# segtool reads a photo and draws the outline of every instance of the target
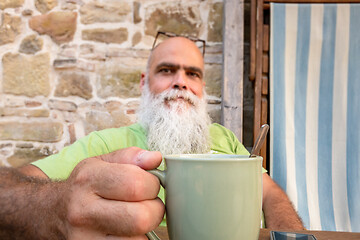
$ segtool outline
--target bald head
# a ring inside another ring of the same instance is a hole
[[[152,51],[150,55],[148,64],[151,65],[151,64],[156,57],[163,57],[164,55],[181,54],[185,54],[191,56],[192,58],[199,59],[202,63],[203,65],[203,58],[202,54],[199,49],[193,41],[184,37],[172,37],[165,40],[156,46]]]

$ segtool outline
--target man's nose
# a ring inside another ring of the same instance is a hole
[[[175,89],[183,90],[187,90],[188,88],[187,84],[186,73],[182,71],[179,71],[174,77],[173,82],[173,86],[171,86]]]

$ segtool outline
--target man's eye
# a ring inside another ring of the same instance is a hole
[[[171,69],[165,68],[161,69],[160,68],[159,72],[164,73],[171,73],[172,72]]]
[[[196,72],[188,72],[187,75],[193,78],[200,78],[200,75]]]

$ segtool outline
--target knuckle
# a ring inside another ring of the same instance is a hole
[[[142,207],[140,207],[134,217],[134,221],[135,225],[134,224],[134,229],[137,234],[144,234],[152,230],[152,216],[151,212],[147,206],[142,205]]]
[[[74,184],[76,185],[80,185],[80,186],[84,185],[89,182],[89,176],[90,176],[87,172],[83,171],[78,171],[76,175],[72,178]]]
[[[89,179],[92,174],[91,162],[87,160],[83,160],[78,164],[72,172],[69,178],[69,180],[73,182],[75,184],[82,185],[89,182]]]
[[[71,226],[83,226],[87,224],[87,218],[84,212],[80,210],[82,208],[76,207],[72,207],[74,208],[69,208],[67,216],[67,220]]]
[[[130,152],[128,153],[134,153],[135,154],[142,149],[139,148],[134,146],[130,147],[126,150]]]
[[[142,200],[144,197],[144,193],[146,190],[145,181],[143,177],[141,176],[136,176],[132,175],[130,183],[128,187],[128,192],[130,199],[137,200]]]

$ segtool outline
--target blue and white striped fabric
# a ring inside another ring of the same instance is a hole
[[[360,26],[360,4],[281,4],[271,3],[270,86],[271,159],[271,176],[287,193],[301,216],[307,228],[317,230],[328,230],[360,232]]]

